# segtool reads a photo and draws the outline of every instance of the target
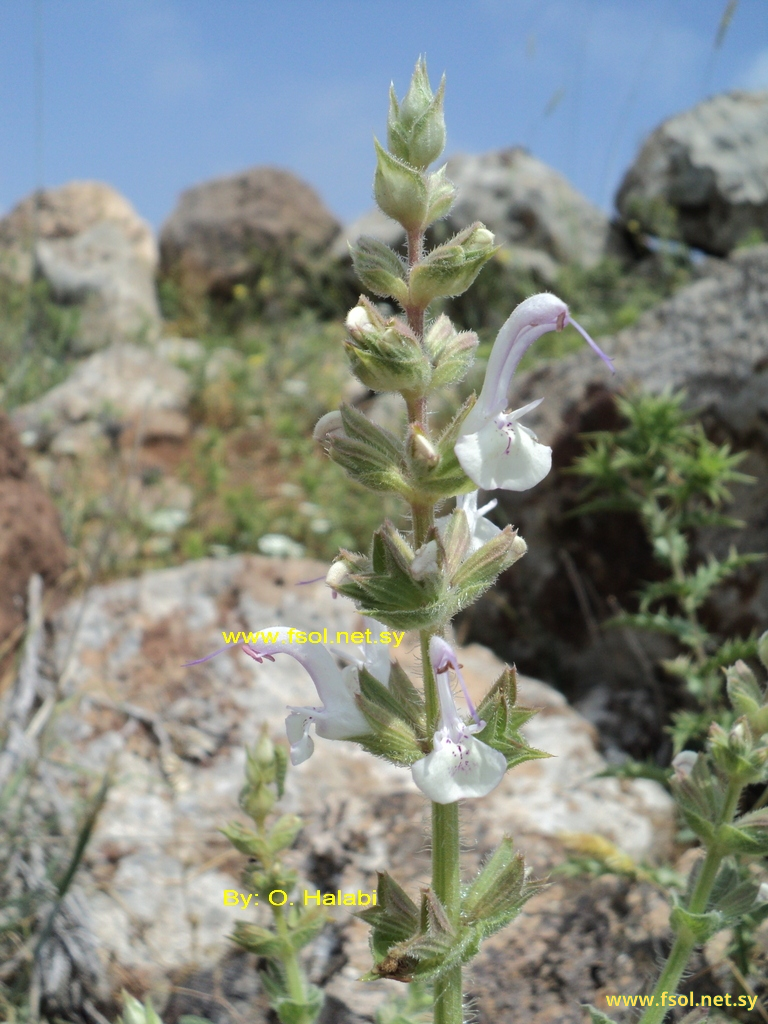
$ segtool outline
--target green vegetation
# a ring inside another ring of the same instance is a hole
[[[738,554],[733,546],[725,557],[698,558],[692,547],[692,530],[710,527],[738,528],[743,524],[722,512],[731,497],[728,488],[731,483],[749,483],[752,479],[737,470],[746,453],[733,453],[728,445],[717,445],[706,437],[702,425],[683,408],[684,394],[639,395],[617,400],[619,409],[627,424],[622,430],[586,434],[587,447],[572,471],[586,478],[585,499],[576,512],[627,511],[638,514],[662,573],[660,580],[639,583],[639,610],[617,616],[610,623],[664,634],[674,639],[681,653],[663,663],[667,674],[684,682],[689,705],[674,714],[672,731],[676,753],[691,742],[701,744],[713,720],[728,728],[733,717],[725,702],[723,669],[737,659],[756,656],[756,638],[717,638],[708,629],[701,611],[716,588],[732,580],[741,568],[764,557],[759,554]]]

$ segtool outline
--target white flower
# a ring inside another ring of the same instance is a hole
[[[302,631],[279,625],[260,630],[258,642],[239,644],[244,653],[260,664],[265,660],[273,661],[276,654],[287,654],[301,664],[311,677],[321,702],[320,706],[289,707],[290,714],[286,717],[286,731],[291,746],[290,755],[292,764],[298,765],[311,756],[315,745],[308,731],[314,722],[317,735],[330,739],[349,739],[369,733],[371,729],[354,698],[358,691],[358,669],[364,665],[383,685],[387,685],[389,676],[389,657],[386,645],[368,644],[356,654],[346,656],[352,663],[341,669],[325,646],[298,641]],[[204,662],[230,648],[225,647],[205,657],[186,664],[191,665]],[[366,626],[375,626],[377,636],[381,625],[366,618]]]
[[[470,535],[470,545],[468,554],[472,554],[502,531],[496,525],[484,518],[485,514],[497,506],[498,502],[495,498],[478,510],[478,491],[474,491],[467,494],[458,496],[456,500],[456,509],[464,511],[468,523]],[[441,536],[443,536],[450,520],[450,516],[441,516],[436,521],[436,526]]]
[[[410,570],[413,577],[418,581],[423,581],[429,576],[437,575],[439,571],[438,560],[437,561],[438,551],[437,543],[434,539],[421,546],[417,551],[411,563]]]
[[[386,644],[367,641],[361,645],[352,648],[338,649],[337,656],[357,669],[364,668],[384,686],[388,686],[391,666],[388,648]],[[380,636],[383,628],[382,623],[370,617],[364,617],[364,635]]]
[[[506,412],[507,395],[512,377],[526,350],[544,333],[572,324],[613,371],[611,360],[599,348],[579,324],[571,318],[566,304],[549,292],[533,296],[520,303],[499,331],[490,356],[482,390],[475,405],[462,425],[462,432],[454,448],[462,468],[477,486],[486,489],[499,488],[520,491],[533,487],[547,475],[551,467],[551,449],[537,441],[535,434],[520,422],[521,418],[540,404],[541,399],[511,412]]]
[[[430,644],[430,658],[436,677],[440,709],[440,718],[432,752],[411,766],[415,783],[432,801],[442,804],[452,803],[463,798],[478,798],[486,795],[498,785],[506,772],[507,762],[503,754],[477,739],[473,734],[485,728],[485,723],[479,720],[462,678],[456,654],[446,642],[438,637],[432,637]],[[462,687],[471,716],[476,720],[471,724],[465,724],[458,713],[450,686],[448,672],[451,667],[454,671]]]

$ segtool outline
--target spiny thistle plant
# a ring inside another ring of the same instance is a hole
[[[510,922],[536,889],[509,837],[504,839],[475,880],[463,884],[460,865],[459,801],[484,797],[500,784],[509,768],[545,754],[528,746],[518,730],[534,713],[516,705],[515,672],[506,669],[475,709],[463,680],[457,655],[444,637],[453,616],[478,598],[527,551],[524,540],[510,527],[500,530],[483,516],[491,506],[478,508],[478,488],[522,491],[537,485],[551,469],[551,453],[520,420],[539,402],[509,412],[506,399],[512,377],[525,351],[543,334],[573,325],[610,367],[610,361],[570,316],[567,305],[552,294],[535,295],[522,302],[503,325],[493,347],[480,396],[471,396],[437,437],[429,423],[429,401],[439,390],[461,381],[472,364],[478,340],[472,332],[458,332],[444,314],[430,321],[426,313],[434,300],[463,294],[497,250],[492,232],[478,222],[426,253],[424,231],[450,211],[457,193],[444,168],[427,170],[445,148],[444,81],[433,95],[424,61],[420,58],[403,101],[390,91],[387,150],[376,141],[375,198],[381,210],[404,227],[408,244],[405,258],[377,239],[362,236],[351,249],[358,278],[373,295],[401,306],[401,315],[363,295],[347,317],[346,351],[355,376],[377,392],[399,392],[405,401],[408,423],[404,436],[395,436],[348,405],[321,418],[314,434],[350,477],[374,491],[399,495],[410,506],[411,530],[405,536],[388,520],[375,532],[368,554],[342,551],[328,570],[327,585],[350,599],[375,625],[420,632],[423,678],[417,687],[382,645],[366,645],[356,663],[340,669],[328,648],[298,644],[296,630],[280,624],[263,630],[272,642],[241,645],[244,652],[259,663],[282,654],[295,658],[311,676],[322,704],[290,709],[286,724],[293,764],[304,762],[314,752],[310,728],[323,738],[354,741],[370,752],[410,771],[416,784],[432,804],[432,884],[414,899],[386,872],[379,879],[377,905],[360,914],[372,927],[373,966],[366,978],[433,982],[435,1024],[460,1024],[464,1018],[461,968],[477,954],[481,941]],[[451,683],[452,672],[462,688],[467,713],[458,710]],[[447,501],[456,498],[455,510],[435,515]]]
[[[585,500],[576,511],[581,514],[598,511],[629,511],[638,514],[657,561],[667,578],[641,585],[637,613],[624,613],[608,622],[613,625],[624,625],[669,636],[682,648],[680,655],[663,663],[666,673],[682,680],[696,707],[684,709],[673,716],[672,733],[676,753],[692,741],[702,742],[714,717],[727,727],[732,718],[723,698],[723,669],[737,659],[752,658],[756,652],[756,638],[719,640],[709,632],[700,612],[715,590],[747,565],[765,557],[761,554],[740,554],[732,547],[723,559],[710,554],[706,562],[692,558],[691,532],[704,527],[743,527],[743,523],[723,513],[723,507],[732,499],[727,486],[753,480],[736,469],[746,456],[709,440],[702,427],[683,407],[685,395],[666,392],[660,395],[635,394],[617,400],[618,410],[628,423],[619,431],[602,431],[586,435],[586,451],[577,461],[572,471],[586,478]]]

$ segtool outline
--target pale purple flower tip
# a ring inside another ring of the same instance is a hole
[[[432,637],[433,668],[436,673],[443,673],[452,668],[461,687],[470,715],[479,726],[480,720],[463,677],[456,653],[447,642],[438,637]]]
[[[601,349],[594,341],[583,327],[568,314],[567,323],[569,323],[581,334],[584,339],[593,350],[607,365],[614,375],[616,371],[612,359],[605,353]]]
[[[231,649],[231,645],[227,645],[201,658],[184,663],[182,667],[188,667],[206,662],[216,657],[227,649]]]

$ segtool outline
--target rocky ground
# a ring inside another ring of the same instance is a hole
[[[98,950],[94,1002],[124,986],[171,1003],[166,1022],[192,1009],[229,1021],[209,998],[220,971],[222,996],[242,1009],[243,992],[260,1004],[251,959],[229,953],[226,936],[239,914],[223,904],[223,890],[237,888],[243,860],[216,830],[238,814],[237,795],[243,779],[244,745],[253,742],[262,722],[280,737],[287,704],[307,702],[313,689],[304,671],[288,657],[259,667],[232,652],[190,669],[182,664],[221,646],[221,632],[283,623],[306,629],[351,629],[355,613],[347,600],[334,601],[324,585],[296,586],[324,570],[317,562],[240,557],[204,561],[93,589],[54,616],[40,670],[42,691],[56,685],[65,702],[56,726],[47,779],[66,808],[88,779],[97,779],[110,767],[113,780],[75,888],[93,950]],[[555,755],[520,767],[486,800],[467,803],[463,813],[467,872],[477,867],[505,833],[512,835],[539,877],[563,859],[562,837],[567,833],[596,831],[642,862],[669,858],[675,829],[670,798],[655,782],[594,778],[603,766],[591,727],[546,684],[522,678],[520,700],[541,711],[525,729],[530,743]],[[598,1001],[605,992],[638,990],[665,936],[663,906],[652,890],[623,883],[559,880],[532,903],[523,920],[490,943],[471,973],[481,1020],[511,1013],[508,969],[515,964],[514,1020],[526,1020],[534,1004],[550,1019],[581,1019],[574,1000]],[[305,826],[293,856],[311,888],[370,891],[377,871],[386,868],[414,891],[430,877],[423,800],[408,772],[388,766],[349,744],[318,741],[314,758],[290,772],[284,810],[303,815]],[[366,927],[343,908],[312,952],[312,972],[353,1021],[365,1019],[395,983],[362,985],[357,980],[369,962]],[[472,646],[461,654],[475,700],[503,668],[487,649]],[[64,1007],[73,996],[73,977],[60,970],[46,998]],[[415,668],[414,641],[405,637],[402,662]],[[65,944],[66,924],[54,941]]]

